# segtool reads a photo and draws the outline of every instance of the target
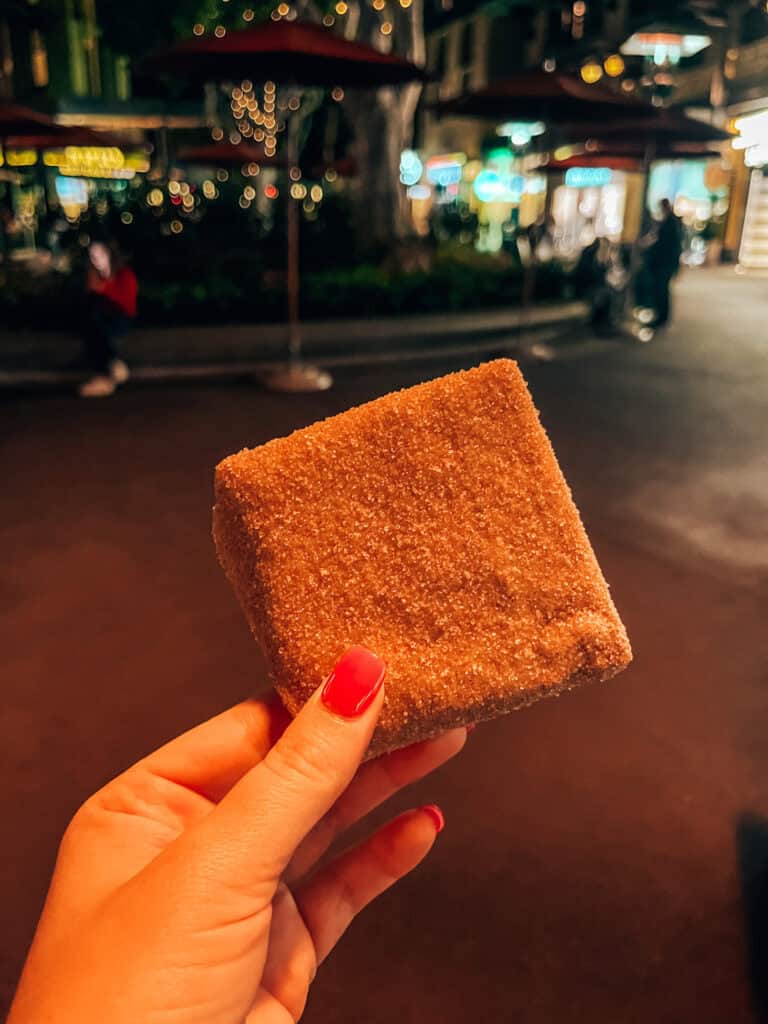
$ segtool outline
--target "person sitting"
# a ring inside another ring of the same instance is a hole
[[[94,241],[89,247],[89,264],[86,282],[86,308],[84,330],[84,342],[86,359],[92,375],[79,389],[81,397],[101,397],[113,394],[117,386],[129,378],[129,368],[120,356],[119,340],[127,331],[136,315],[138,286],[135,274],[121,259],[113,247],[104,242]]]

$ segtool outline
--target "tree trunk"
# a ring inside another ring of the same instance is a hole
[[[407,202],[403,187],[399,181],[399,164],[401,151],[412,144],[415,111],[422,91],[421,83],[411,83],[403,86],[348,92],[343,105],[355,134],[355,156],[358,169],[357,198],[359,236],[363,248],[387,246],[406,237],[410,227]],[[407,9],[395,3],[395,12],[379,13],[367,5],[358,3],[350,7],[346,28],[347,35],[382,49],[382,40],[395,39],[397,52],[418,64],[425,62],[422,0],[413,0]],[[381,35],[380,27],[389,18],[394,28],[390,36]]]

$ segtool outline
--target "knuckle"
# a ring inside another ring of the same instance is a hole
[[[264,762],[281,781],[293,785],[298,781],[314,788],[328,780],[328,767],[332,762],[331,752],[326,744],[317,737],[308,742],[297,739],[285,738],[272,749]]]

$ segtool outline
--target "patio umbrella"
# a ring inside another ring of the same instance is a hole
[[[544,171],[551,172],[573,168],[604,167],[613,170],[633,172],[643,172],[645,163],[644,148],[623,143],[613,145],[605,143],[596,148],[580,154],[575,154],[559,160],[552,155],[540,166]],[[718,151],[697,146],[666,146],[656,151],[656,159],[667,160],[715,158],[721,156]]]
[[[188,40],[149,58],[145,64],[148,71],[163,74],[180,74],[197,81],[251,79],[258,81],[274,80],[308,86],[339,86],[369,88],[426,78],[425,70],[394,54],[382,52],[362,43],[348,40],[312,22],[280,20],[267,22],[221,36],[205,36]]]
[[[9,136],[18,136],[50,129],[54,131],[58,128],[53,120],[47,115],[28,107],[5,101],[0,101],[0,141]]]
[[[66,126],[53,123],[48,126],[39,126],[35,129],[11,133],[6,137],[5,142],[9,148],[54,149],[70,146],[85,147],[119,147],[122,143],[117,137],[109,133],[95,131],[83,126]]]
[[[643,146],[651,143],[658,147],[669,145],[710,144],[727,141],[733,136],[717,127],[690,117],[677,111],[649,107],[639,117],[636,112],[627,118],[622,114],[599,121],[582,119],[558,124],[556,129],[558,136],[568,140],[594,139],[599,140],[619,140],[623,138],[637,145]]]
[[[234,32],[191,39],[148,59],[145,66],[151,72],[184,76],[195,81],[228,81],[245,78],[261,82],[273,80],[296,86],[336,86],[366,88],[394,85],[426,78],[425,70],[392,53],[384,53],[359,42],[347,40],[314,23],[281,20],[268,22]],[[331,386],[331,375],[301,364],[301,332],[299,318],[299,218],[298,201],[289,197],[287,223],[288,240],[287,274],[290,369],[285,373],[273,375],[271,383],[276,390],[319,390]],[[298,163],[298,116],[288,119],[286,159],[291,168]]]
[[[436,114],[498,120],[539,120],[553,124],[589,118],[594,124],[605,118],[640,116],[653,108],[635,97],[624,94],[600,83],[589,85],[573,74],[547,72],[538,69],[518,73],[478,90],[469,92],[455,98],[432,103],[430,107]]]
[[[183,147],[177,151],[175,159],[181,163],[187,163],[218,166],[232,166],[246,164],[253,162],[262,163],[273,166],[286,166],[286,159],[273,156],[268,158],[263,147],[258,145],[243,142],[236,144],[222,142]]]

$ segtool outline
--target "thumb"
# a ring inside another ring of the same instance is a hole
[[[206,877],[220,876],[229,887],[259,895],[265,885],[268,897],[301,841],[333,805],[351,781],[367,750],[383,703],[384,662],[364,647],[352,647],[341,657],[323,685],[318,688],[263,761],[246,774],[195,830],[194,844],[205,861]]]

